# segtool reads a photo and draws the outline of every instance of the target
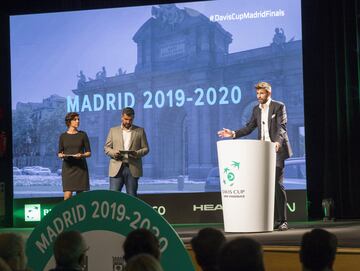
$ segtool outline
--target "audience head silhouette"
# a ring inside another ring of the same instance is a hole
[[[242,237],[233,240],[225,244],[221,250],[219,256],[219,271],[264,271],[263,254],[261,245],[256,241],[250,238]]]
[[[25,244],[23,239],[21,236],[14,233],[2,233],[0,236],[0,258],[2,258],[2,266],[6,269],[7,265],[9,269],[14,271],[23,270],[26,268],[27,260],[25,253]]]
[[[86,252],[88,248],[85,241],[80,232],[76,231],[67,231],[59,234],[55,241],[53,251],[54,249],[54,255],[56,263],[56,268],[53,270],[74,269],[82,269],[86,264]]]
[[[5,261],[4,259],[0,257],[0,271],[12,271],[9,266]]]
[[[336,251],[337,247],[337,239],[335,235],[323,229],[315,229],[310,232],[305,233],[302,238],[300,253],[300,260],[302,264],[304,270],[319,271],[328,270],[332,270],[333,264],[335,260]]]
[[[217,259],[220,249],[225,242],[225,238],[222,232],[216,229],[212,228],[205,228],[200,230],[196,236],[192,238],[191,243],[192,247],[194,251],[197,262],[199,264],[203,271],[210,271],[217,270]]]
[[[129,233],[123,245],[124,254],[124,258],[127,263],[133,256],[143,253],[150,254],[158,260],[160,259],[160,251],[159,242],[155,235],[150,231],[146,229],[138,229]]]
[[[163,270],[159,261],[151,255],[142,253],[132,257],[127,263],[125,269],[125,271],[163,271]]]

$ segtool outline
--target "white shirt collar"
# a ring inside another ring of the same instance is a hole
[[[124,124],[121,124],[121,129],[124,131],[128,131],[129,133],[132,129],[134,127],[131,125],[129,129],[126,128],[122,125]]]

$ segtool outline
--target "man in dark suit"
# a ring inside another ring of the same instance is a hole
[[[110,157],[109,169],[110,185],[110,190],[120,191],[125,183],[126,191],[129,195],[137,196],[138,180],[143,175],[142,162],[142,157],[146,155],[149,151],[147,139],[144,129],[133,124],[135,113],[133,109],[129,107],[127,107],[122,110],[122,114],[121,116],[122,122],[120,126],[112,127],[109,132],[104,148],[105,153]]]
[[[252,113],[250,121],[241,129],[234,131],[225,128],[217,133],[220,137],[237,138],[245,136],[251,133],[256,128],[258,128],[258,139],[261,140],[270,141],[275,143],[276,157],[275,195],[275,214],[277,214],[277,223],[275,227],[279,230],[287,230],[288,228],[286,211],[287,203],[286,193],[283,185],[284,169],[284,161],[292,155],[292,152],[288,137],[286,128],[287,120],[285,105],[282,103],[271,99],[271,85],[266,82],[258,82],[255,87],[259,104],[254,107]]]

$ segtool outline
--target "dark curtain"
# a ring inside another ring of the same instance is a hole
[[[321,205],[322,199],[330,198],[334,200],[335,217],[340,219],[353,218],[360,218],[360,130],[359,99],[360,81],[360,66],[359,51],[360,47],[359,0],[347,0],[339,1],[333,0],[325,1],[303,0],[302,5],[303,25],[304,88],[306,140],[309,214],[309,218],[321,218],[323,214]]]

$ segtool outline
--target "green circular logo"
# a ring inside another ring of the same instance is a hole
[[[92,191],[82,193],[56,206],[33,231],[27,242],[26,252],[29,260],[29,266],[33,271],[48,270],[55,267],[53,256],[53,244],[58,234],[64,231],[73,230],[81,231],[90,248],[87,254],[87,270],[122,270],[118,267],[124,262],[123,257],[122,244],[129,232],[139,228],[145,228],[151,230],[158,238],[160,245],[162,266],[165,271],[178,270],[194,270],[191,260],[182,242],[170,224],[150,206],[139,199],[120,192],[110,191]]]
[[[227,175],[228,182],[229,180],[230,182],[234,180],[235,178],[235,174],[231,172],[230,171]]]
[[[234,161],[232,161],[231,165],[227,166],[223,169],[223,176],[224,176],[223,180],[222,180],[225,185],[233,186],[236,178],[236,174],[240,169],[240,162]]]

